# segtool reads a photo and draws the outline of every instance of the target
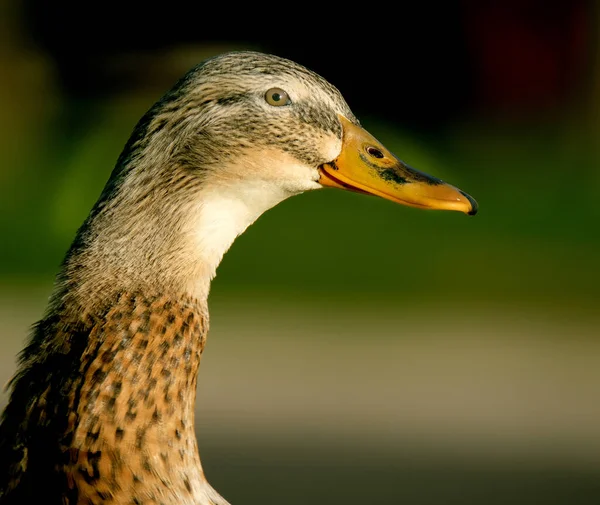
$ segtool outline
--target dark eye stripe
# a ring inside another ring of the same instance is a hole
[[[250,95],[247,93],[234,93],[226,95],[219,97],[215,102],[220,105],[229,105],[237,103],[242,101],[247,100]]]

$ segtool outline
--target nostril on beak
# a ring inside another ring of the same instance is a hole
[[[379,159],[383,158],[384,154],[378,149],[377,148],[372,146],[368,146],[366,149],[367,153],[372,157]]]

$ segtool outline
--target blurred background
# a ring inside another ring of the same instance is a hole
[[[210,296],[211,334],[200,372],[198,434],[205,470],[214,487],[234,504],[303,504],[316,500],[343,505],[383,502],[419,504],[596,504],[600,502],[600,210],[600,8],[596,2],[524,0],[398,3],[394,12],[376,3],[342,12],[293,3],[257,4],[247,7],[175,2],[137,5],[123,0],[86,3],[2,0],[0,10],[0,382],[9,380],[30,325],[41,317],[57,268],[77,229],[98,196],[136,121],[184,72],[207,57],[227,50],[254,49],[290,58],[320,73],[340,89],[364,126],[409,164],[457,185],[480,201],[480,213],[471,219],[457,213],[423,212],[366,196],[331,190],[294,197],[263,216],[238,240],[221,265]]]

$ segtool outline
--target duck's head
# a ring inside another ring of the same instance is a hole
[[[362,128],[338,90],[317,74],[289,60],[255,52],[233,52],[210,59],[193,69],[142,118],[125,148],[101,197],[77,243],[111,251],[120,264],[137,254],[136,266],[119,273],[124,275],[142,268],[157,270],[159,266],[169,264],[170,271],[180,269],[197,250],[211,277],[222,255],[237,236],[264,211],[291,195],[327,186],[380,196],[402,204],[422,208],[456,210],[469,214],[476,214],[477,204],[470,196],[436,178],[418,171],[405,164]],[[115,244],[128,251],[119,253]]]
[[[298,64],[279,57],[253,52],[234,52],[210,59],[190,72],[172,92],[160,103],[148,130],[170,129],[168,137],[173,157],[193,170],[205,170],[214,181],[271,185],[289,194],[328,186],[377,195],[405,205],[423,208],[456,210],[471,214],[477,213],[477,204],[470,196],[438,179],[411,168],[387,149],[361,126],[339,91],[320,76]]]

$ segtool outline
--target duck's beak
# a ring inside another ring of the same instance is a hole
[[[319,169],[320,175],[319,183],[324,186],[333,187],[380,196],[398,203],[419,208],[451,210],[461,211],[469,215],[477,214],[478,204],[471,196],[441,180],[410,167],[388,150],[367,131],[351,122],[343,116],[339,116],[343,129],[343,138],[342,149],[338,157],[330,163],[323,164]]]

